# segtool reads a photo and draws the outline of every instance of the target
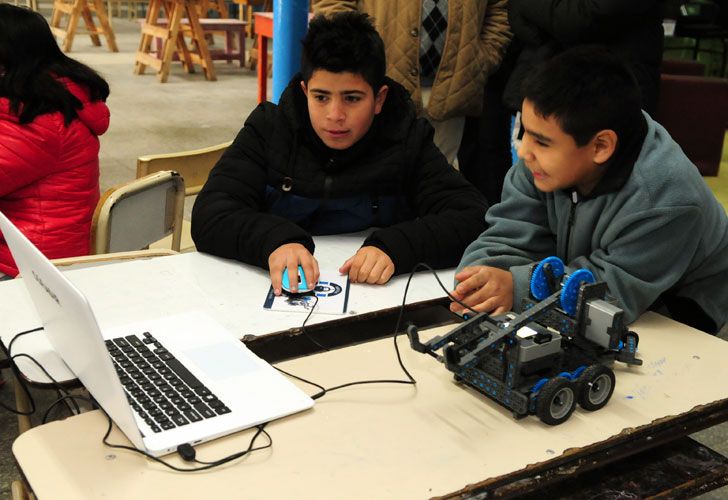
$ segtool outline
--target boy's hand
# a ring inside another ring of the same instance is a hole
[[[384,284],[391,278],[395,270],[394,264],[390,257],[383,251],[376,247],[372,246],[364,246],[358,250],[356,254],[347,260],[338,271],[343,275],[348,273],[350,281],[355,283]]]
[[[306,280],[310,285],[314,284],[318,281],[320,273],[318,264],[316,260],[306,247],[297,243],[289,243],[280,246],[269,255],[268,263],[270,272],[271,282],[275,295],[280,295],[282,288],[282,275],[284,268],[288,268],[288,272],[291,292],[296,293],[298,289],[298,264],[302,266]]]
[[[487,266],[471,266],[463,269],[454,277],[459,283],[451,294],[456,298],[474,310],[481,312],[486,312],[494,314],[500,314],[512,310],[513,302],[513,277],[510,272],[498,268]],[[465,313],[469,311],[455,301],[450,306],[450,310],[456,313]]]

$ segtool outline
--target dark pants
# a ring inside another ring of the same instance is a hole
[[[515,60],[515,53],[509,49],[500,68],[488,78],[484,91],[483,110],[479,117],[466,117],[462,140],[458,154],[459,168],[462,174],[477,188],[484,194],[490,205],[500,202],[505,175],[512,165],[510,131],[512,111],[506,108],[502,102],[503,91]]]
[[[695,301],[689,298],[673,295],[666,293],[661,296],[649,309],[669,317],[679,322],[713,335],[717,334],[720,329],[716,324]]]

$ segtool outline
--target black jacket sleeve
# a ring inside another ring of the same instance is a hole
[[[237,260],[264,268],[268,268],[268,256],[279,246],[286,243],[301,243],[313,253],[315,246],[310,235],[296,224],[278,216],[265,213],[265,196],[267,180],[266,139],[270,137],[275,106],[268,102],[257,107],[251,114],[233,142],[212,170],[206,183],[196,199],[192,214],[192,236],[198,250],[218,256]]]
[[[458,264],[467,245],[476,239],[486,228],[484,216],[488,206],[484,196],[459,173],[450,166],[432,140],[432,128],[423,118],[416,121],[411,139],[415,142],[418,153],[412,171],[412,176],[405,189],[408,198],[416,213],[415,219],[378,230],[371,234],[364,244],[378,247],[387,253],[395,264],[395,274],[409,273],[417,263],[424,262],[435,268],[450,268]]]

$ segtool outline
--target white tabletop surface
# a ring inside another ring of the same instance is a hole
[[[248,335],[263,335],[301,326],[306,314],[264,310],[263,304],[270,286],[268,271],[233,261],[195,252],[140,260],[129,260],[95,267],[65,271],[66,276],[87,296],[102,329],[192,310],[201,310],[213,316],[238,338]],[[0,336],[6,348],[16,333],[42,326],[21,279],[0,282]],[[352,284],[350,289],[348,315],[355,315],[395,307],[401,304],[408,276],[398,276],[385,285]],[[32,355],[58,380],[69,380],[75,378],[55,352],[43,333],[33,333],[18,339],[13,345],[13,354],[25,352]],[[361,234],[317,237],[315,255],[322,269],[335,270],[358,249],[365,236]],[[431,273],[423,271],[415,276],[409,286],[407,304],[446,296]],[[29,380],[41,382],[49,381],[29,359],[17,358],[17,364]],[[315,309],[307,325],[339,319],[344,316],[317,313]],[[438,272],[441,281],[450,291],[453,281],[453,269]]]
[[[432,357],[414,352],[401,335],[399,341],[403,362],[417,380],[417,385],[383,384],[350,387],[324,395],[312,409],[274,422],[267,427],[273,438],[273,447],[214,470],[191,474],[174,473],[132,452],[108,449],[100,441],[106,429],[106,419],[97,411],[31,429],[16,440],[13,450],[19,464],[39,498],[225,498],[265,499],[318,498],[373,499],[422,499],[454,492],[472,484],[553,459],[617,436],[629,436],[642,427],[642,437],[652,424],[728,397],[728,342],[648,312],[631,327],[640,335],[639,352],[643,366],[614,365],[616,384],[613,396],[605,408],[591,413],[578,407],[569,420],[557,426],[544,425],[534,415],[518,420],[506,409],[482,395],[453,382],[452,374]],[[357,380],[377,378],[403,379],[390,339],[384,339],[283,362],[282,368],[327,387]],[[202,460],[214,460],[245,448],[252,433],[247,431],[197,446],[197,456]],[[110,438],[113,443],[128,442],[116,429]],[[178,456],[168,456],[175,465],[184,464]],[[316,391],[301,384],[306,391]]]

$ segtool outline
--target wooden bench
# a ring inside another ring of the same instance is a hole
[[[91,37],[92,43],[96,46],[101,45],[99,35],[103,35],[106,39],[109,50],[118,52],[115,36],[111,26],[102,0],[54,0],[51,18],[49,25],[54,36],[60,41],[61,47],[64,52],[70,52],[79,22],[82,20],[85,24],[86,29],[85,33]],[[98,19],[100,26],[95,25],[92,14],[95,14]],[[64,16],[69,17],[65,26],[61,26]]]
[[[240,68],[244,67],[245,63],[245,43],[247,22],[235,19],[213,18],[200,18],[199,23],[205,35],[212,34],[221,34],[224,36],[225,44],[223,49],[214,49],[208,46],[209,53],[212,60],[224,60],[230,63],[233,61],[238,61]],[[180,25],[180,30],[185,36],[189,36],[190,27],[189,22],[186,18],[182,18]],[[168,26],[168,19],[157,19],[157,26],[164,27]],[[156,44],[157,52],[161,54],[162,48],[162,39],[156,38]],[[177,52],[173,56],[173,60],[178,60],[181,58]]]
[[[156,70],[159,81],[163,83],[167,81],[173,56],[175,52],[179,53],[185,72],[194,73],[194,64],[200,65],[207,80],[213,81],[217,79],[211,57],[208,50],[204,32],[200,24],[199,7],[200,0],[150,0],[147,16],[141,27],[141,37],[139,47],[136,54],[134,73],[138,75],[142,75],[148,65]],[[181,27],[181,20],[186,17],[188,26],[187,33],[192,38],[191,49],[185,41],[184,31]],[[155,53],[151,49],[151,44],[154,39],[162,40],[162,50]],[[163,8],[168,15],[169,21],[165,26],[159,24],[160,12]]]

